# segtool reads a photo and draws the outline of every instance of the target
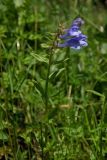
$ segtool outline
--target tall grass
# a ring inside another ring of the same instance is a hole
[[[24,1],[15,0],[11,1],[8,0],[0,2],[0,7],[1,11],[0,18],[0,78],[1,83],[0,94],[0,159],[13,160],[66,160],[106,160],[107,158],[107,112],[106,108],[107,104],[106,99],[107,95],[107,91],[106,87],[107,83],[107,59],[107,49],[106,45],[107,31],[107,21],[106,17],[107,13],[106,8],[100,1],[85,0],[64,1],[60,0],[50,1],[46,1],[42,0],[38,1],[22,0]],[[85,20],[85,24],[82,31],[88,35],[88,47],[84,48],[79,51],[75,51],[69,48],[58,49],[54,45],[58,39],[59,29],[69,27],[74,18],[79,16]]]

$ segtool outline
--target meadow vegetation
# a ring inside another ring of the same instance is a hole
[[[0,159],[3,160],[107,160],[107,58],[107,8],[106,1],[96,0],[15,0],[0,0]],[[74,50],[68,47],[64,48],[59,48],[54,45],[61,40],[57,36],[68,28],[76,17],[81,17],[85,22],[81,29],[88,38],[88,46],[78,50]]]

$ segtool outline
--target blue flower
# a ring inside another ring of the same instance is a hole
[[[66,43],[60,44],[58,44],[58,47],[70,47],[74,49],[78,49],[77,50],[82,48],[83,46],[87,46],[88,45],[87,40],[87,36],[86,36],[82,34],[77,35],[79,36],[73,37],[70,39],[68,39],[64,42]]]
[[[70,47],[74,49],[80,49],[84,46],[87,46],[88,45],[87,40],[87,36],[83,35],[81,31],[80,30],[81,25],[85,24],[84,23],[84,21],[80,18],[78,18],[74,20],[71,26],[67,31],[66,29],[66,34],[62,35],[59,36],[60,39],[64,39],[66,41],[62,44],[58,44],[58,47]]]

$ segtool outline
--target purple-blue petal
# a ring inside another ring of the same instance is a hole
[[[69,30],[69,35],[72,36],[79,36],[80,33],[81,35],[81,31],[78,30],[78,31]]]
[[[82,24],[83,26],[84,22],[81,18],[76,18],[73,22],[71,26],[77,25],[75,26],[81,27]]]
[[[87,46],[88,44],[86,40],[87,40],[87,36],[86,36],[82,34],[78,35],[80,36],[74,37],[73,37],[65,41],[66,42],[62,44],[58,44],[58,47],[70,47],[74,49],[79,49],[84,46]]]

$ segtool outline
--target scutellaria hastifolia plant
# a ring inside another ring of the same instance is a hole
[[[80,18],[76,18],[73,22],[70,28],[64,31],[66,32],[65,34],[61,34],[61,31],[59,30],[55,37],[51,48],[50,49],[49,61],[48,68],[47,76],[46,80],[45,89],[45,101],[46,111],[48,107],[47,108],[48,104],[48,88],[49,78],[51,63],[52,59],[53,49],[55,49],[57,47],[61,48],[62,47],[69,47],[73,49],[78,50],[82,48],[83,47],[88,45],[87,40],[87,36],[83,34],[82,33],[80,29],[80,27],[84,24],[84,20],[83,22],[82,18],[78,17]],[[58,43],[57,40],[58,38],[62,39],[66,42],[62,43]]]

